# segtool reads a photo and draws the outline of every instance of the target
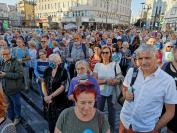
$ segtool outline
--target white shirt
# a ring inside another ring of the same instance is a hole
[[[161,114],[163,105],[164,103],[171,104],[177,104],[177,92],[175,82],[173,78],[165,72],[158,68],[154,73],[144,79],[144,77],[143,73],[139,68],[139,70],[135,83],[134,82],[133,88],[135,89],[134,94],[134,101],[129,102],[127,101],[126,100],[121,111],[120,118],[126,128],[129,129],[130,125],[131,124],[134,131],[141,132],[147,132],[152,131],[155,127],[155,126],[158,121]],[[130,87],[131,78],[132,78],[133,69],[131,67],[128,72],[126,76],[123,84],[127,87]]]
[[[111,63],[104,65],[106,64],[100,63],[96,63],[95,68],[94,66],[94,71],[92,71],[98,75],[98,79],[99,79],[103,80],[113,78],[114,80],[115,76],[115,62],[111,62]],[[105,85],[100,85],[100,92],[102,96],[108,96],[112,95],[112,90],[113,90],[115,86]],[[117,74],[121,72],[121,70],[119,64],[116,64],[116,72]]]

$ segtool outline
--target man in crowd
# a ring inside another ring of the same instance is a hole
[[[120,123],[119,133],[136,133],[134,132],[142,133],[140,132],[147,133],[157,133],[163,127],[173,118],[175,110],[175,105],[177,102],[177,92],[175,82],[173,78],[159,68],[157,66],[156,49],[150,45],[141,45],[136,51],[138,63],[140,67],[134,84],[130,86],[133,75],[133,69],[129,69],[129,70],[126,76],[123,84],[124,86],[123,90],[123,94],[126,100],[125,101],[120,115],[121,125]],[[162,110],[164,103],[165,105],[166,111],[159,120]]]
[[[24,87],[23,82],[23,68],[21,64],[17,60],[12,58],[11,53],[9,48],[3,48],[1,51],[1,55],[3,59],[2,68],[2,69],[0,72],[0,77],[2,80],[2,85],[5,93],[8,98],[9,103],[8,112],[8,117],[13,121],[15,125],[19,123],[20,122],[21,112],[20,92],[20,90],[24,88],[21,87]]]

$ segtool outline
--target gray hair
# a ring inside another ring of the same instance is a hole
[[[52,59],[53,59],[60,63],[62,62],[61,58],[59,54],[52,54],[49,56],[49,60]]]
[[[75,65],[75,69],[76,68],[81,64],[85,66],[86,66],[87,69],[89,69],[89,65],[87,61],[83,60],[79,60],[81,61],[77,61]]]
[[[143,44],[139,46],[139,48],[135,51],[136,57],[138,57],[140,53],[145,52],[150,52],[154,57],[156,54],[157,49],[154,47],[150,45],[146,44]]]

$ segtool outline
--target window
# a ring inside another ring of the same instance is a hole
[[[171,10],[170,16],[171,15],[175,15],[176,13],[177,7],[173,7]]]

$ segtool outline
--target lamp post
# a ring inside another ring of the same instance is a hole
[[[151,4],[147,5],[149,4],[144,4],[144,5],[143,9],[146,10],[146,28],[147,26],[148,16],[148,12],[151,8]]]
[[[142,6],[141,16],[140,23],[140,29],[142,27],[143,17],[143,12],[144,4],[146,3],[143,2],[139,4],[143,5]]]
[[[106,30],[108,30],[108,14],[109,8],[110,0],[105,0],[106,4]]]

